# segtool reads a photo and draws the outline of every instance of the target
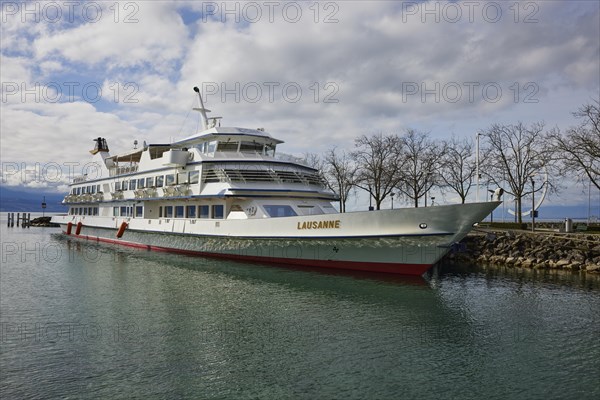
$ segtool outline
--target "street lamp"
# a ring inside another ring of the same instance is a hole
[[[434,206],[434,202],[435,198],[434,196],[431,196],[431,206],[433,207]]]
[[[532,187],[532,211],[531,209],[532,217],[532,232],[536,231],[535,230],[535,196],[534,179],[534,175],[532,175],[530,176]]]
[[[476,136],[476,202],[479,202],[479,182],[480,178],[479,165],[479,151],[480,145],[479,147],[480,137],[480,133],[477,133]]]
[[[391,208],[393,211],[394,207],[394,197],[395,193],[391,192],[393,193],[390,193],[391,197]]]

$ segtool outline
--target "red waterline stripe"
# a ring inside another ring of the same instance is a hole
[[[143,244],[94,236],[80,235],[76,236],[72,235],[67,235],[75,238],[120,245],[123,246],[161,252],[176,253],[191,256],[197,256],[213,258],[226,259],[277,264],[284,264],[302,266],[348,270],[389,273],[405,275],[421,276],[432,267],[428,264],[376,263],[372,262],[337,261],[338,260],[316,260],[275,257],[253,256],[215,253],[172,248]]]

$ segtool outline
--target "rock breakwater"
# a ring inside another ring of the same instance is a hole
[[[556,269],[576,271],[583,271],[591,273],[600,273],[600,235],[590,234],[562,234],[546,232],[500,231],[489,230],[473,232],[463,239],[457,249],[451,252],[445,257],[444,262],[470,262],[479,264],[538,269]]]

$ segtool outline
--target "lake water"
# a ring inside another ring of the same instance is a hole
[[[598,277],[526,271],[518,272],[442,266],[422,280],[380,275],[336,273],[163,254],[67,239],[55,228],[7,228],[4,220],[0,228],[2,246],[0,282],[1,340],[0,367],[0,395],[3,399],[38,398],[227,398],[383,399],[400,398],[439,399],[600,399],[600,281]]]

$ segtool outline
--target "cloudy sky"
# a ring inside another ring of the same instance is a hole
[[[52,179],[39,180],[13,172],[15,168],[46,168],[46,175],[56,175],[55,166],[67,162],[85,164],[95,136],[106,137],[113,153],[130,149],[134,140],[164,143],[196,133],[198,122],[193,86],[201,87],[214,116],[223,116],[223,126],[262,127],[287,143],[280,149],[288,153],[321,152],[333,146],[352,149],[354,137],[363,134],[400,132],[409,127],[431,132],[432,137],[471,136],[495,123],[544,121],[548,126],[564,129],[577,122],[570,113],[598,96],[600,89],[600,3],[594,1],[426,2],[375,1],[169,2],[151,1],[103,2],[1,2],[1,151],[4,185],[47,186]],[[587,196],[581,187],[567,187],[563,196],[556,196],[554,202],[587,203]]]

